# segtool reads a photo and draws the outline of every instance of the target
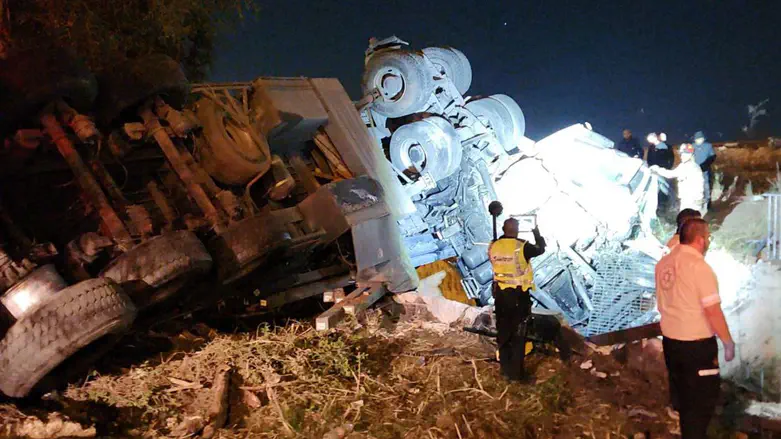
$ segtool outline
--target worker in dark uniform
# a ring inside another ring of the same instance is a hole
[[[630,157],[634,157],[643,158],[643,149],[639,142],[633,135],[631,130],[625,129],[623,132],[623,137],[617,146],[618,150],[626,154]]]
[[[532,306],[530,292],[534,287],[531,259],[544,253],[546,243],[536,227],[532,230],[536,245],[518,238],[519,224],[516,219],[510,218],[504,222],[503,229],[504,235],[489,246],[489,256],[494,274],[493,291],[496,315],[498,352],[502,373],[508,380],[521,380],[526,378],[524,367],[526,333]]]

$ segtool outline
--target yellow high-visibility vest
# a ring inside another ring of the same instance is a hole
[[[526,242],[524,241],[512,238],[503,238],[493,242],[489,248],[489,258],[492,265],[494,275],[494,281],[498,283],[499,289],[519,287],[523,290],[535,289],[531,264],[525,258],[523,252]]]

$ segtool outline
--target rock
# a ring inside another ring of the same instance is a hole
[[[455,421],[453,417],[448,414],[442,414],[437,417],[436,422],[436,427],[444,431],[453,428]]]
[[[254,392],[246,390],[242,390],[242,397],[244,404],[251,408],[258,408],[262,406],[261,400]]]
[[[190,416],[185,418],[182,422],[171,431],[171,436],[175,437],[179,437],[192,436],[198,434],[204,428],[205,424],[205,420],[200,416]]]
[[[604,372],[597,371],[596,369],[591,369],[590,372],[590,374],[597,377],[601,379],[605,379],[607,376],[608,375]]]
[[[593,367],[593,363],[592,360],[587,360],[581,364],[580,367],[581,369],[586,370],[590,369]]]
[[[351,424],[344,424],[331,430],[323,436],[323,439],[344,439],[349,434],[353,432],[354,426]]]
[[[653,381],[666,381],[667,372],[663,352],[661,340],[654,338],[628,344],[615,354],[617,358],[623,358],[628,368],[639,372],[644,375],[646,379]]]
[[[646,435],[644,433],[640,432],[633,434],[633,439],[646,439]]]

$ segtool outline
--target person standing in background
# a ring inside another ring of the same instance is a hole
[[[667,144],[660,140],[658,135],[655,133],[651,133],[646,137],[650,145],[647,152],[647,157],[646,161],[649,166],[655,166],[666,169],[671,169],[674,163],[674,154]]]
[[[701,130],[694,134],[694,147],[695,151],[694,155],[695,161],[700,167],[703,173],[704,181],[704,199],[709,206],[711,195],[711,180],[712,176],[711,167],[717,156],[711,143],[707,142],[704,134]]]
[[[693,158],[694,154],[694,147],[690,144],[682,144],[680,148],[680,153],[681,161],[678,166],[671,170],[663,168],[657,165],[651,165],[650,170],[665,178],[677,180],[677,195],[679,203],[679,209],[682,210],[689,208],[700,212],[704,216],[707,212],[707,204],[704,199],[704,195],[702,190],[703,184],[703,175]]]
[[[623,138],[619,143],[617,147],[618,150],[626,154],[631,157],[643,158],[643,149],[638,140],[634,138],[631,130],[625,129],[623,132]]]
[[[684,223],[690,219],[695,218],[701,218],[701,214],[699,211],[689,208],[685,208],[679,212],[676,218],[676,224],[677,226],[675,234],[670,238],[666,244],[668,251],[670,251],[676,246],[680,244],[680,237],[681,229]]]

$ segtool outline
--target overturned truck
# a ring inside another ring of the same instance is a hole
[[[381,285],[391,292],[415,289],[418,278],[406,255],[393,211],[393,194],[384,192],[382,182],[391,169],[379,152],[364,146],[372,141],[354,105],[338,81],[330,79],[263,79],[237,86],[213,84],[194,86],[188,82],[179,65],[168,57],[155,55],[130,61],[97,79],[71,53],[12,53],[0,67],[0,128],[4,140],[0,165],[1,228],[0,245],[0,391],[12,397],[26,396],[64,360],[107,345],[143,315],[153,320],[176,307],[187,309],[224,303],[237,296],[239,305],[265,311],[335,288],[366,284]]]
[[[176,307],[212,306],[238,296],[240,307],[267,310],[339,287],[379,285],[394,293],[417,288],[416,266],[451,258],[458,267],[467,296],[490,305],[491,270],[486,251],[492,237],[488,203],[500,199],[507,215],[535,214],[551,250],[534,261],[537,305],[561,313],[571,325],[587,333],[605,332],[654,320],[653,265],[662,247],[650,235],[658,182],[642,162],[613,150],[611,142],[580,123],[537,142],[525,137],[525,119],[519,106],[506,95],[468,97],[472,71],[465,54],[451,48],[435,47],[413,52],[396,37],[372,43],[366,54],[362,99],[354,104],[337,79],[261,78],[249,83],[190,84],[175,60],[157,55],[135,59],[96,79],[71,53],[12,53],[0,66],[0,264],[0,391],[12,397],[26,396],[63,361],[96,345],[109,345],[141,315],[154,316]]]
[[[462,284],[468,296],[484,304],[492,304],[491,289],[492,273],[486,250],[493,234],[488,204],[497,199],[505,206],[504,216],[536,215],[539,227],[549,246],[547,253],[533,260],[537,290],[532,293],[539,306],[561,312],[569,324],[587,334],[603,333],[649,322],[656,318],[653,267],[663,248],[651,233],[651,220],[655,219],[660,182],[640,159],[631,158],[613,148],[613,142],[591,130],[588,124],[575,124],[537,142],[525,137],[525,118],[518,104],[507,95],[467,96],[473,73],[467,57],[454,47],[431,47],[413,52],[403,40],[393,37],[382,40],[372,39],[366,53],[361,112],[364,120],[391,164],[404,196],[398,223],[414,266],[452,257],[463,277]]]

